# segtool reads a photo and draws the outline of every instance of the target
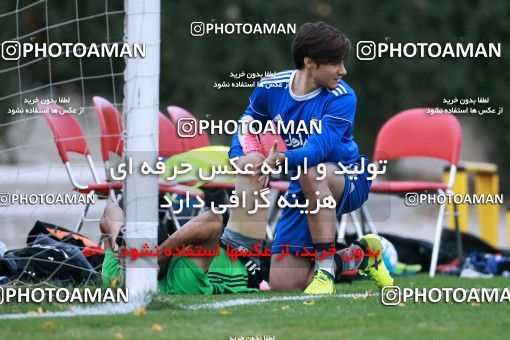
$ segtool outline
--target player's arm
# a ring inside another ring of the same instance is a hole
[[[102,267],[101,273],[103,284],[106,287],[114,286],[116,281],[120,281],[121,265],[117,254],[119,248],[115,241],[119,233],[121,228],[125,223],[124,211],[114,202],[109,202],[106,206],[99,224],[106,252]]]
[[[110,248],[114,251],[118,251],[118,246],[115,241],[119,233],[121,228],[125,223],[125,219],[123,210],[114,202],[109,202],[105,208],[99,224],[105,249],[110,249]]]
[[[238,121],[238,131],[233,140],[233,145],[238,142],[243,152],[246,155],[251,152],[258,152],[262,153],[262,149],[259,141],[256,135],[250,133],[247,127],[251,121],[257,120],[263,123],[267,122],[270,117],[267,108],[267,89],[257,86],[249,98],[249,104],[243,114]]]
[[[222,216],[214,214],[210,210],[195,217],[171,235],[158,248],[160,253],[158,257],[159,275],[160,277],[166,270],[170,257],[166,256],[164,251],[167,246],[170,249],[180,248],[184,245],[204,245],[204,247],[211,245],[216,245],[219,240],[222,228]]]

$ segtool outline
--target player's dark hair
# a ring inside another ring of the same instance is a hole
[[[310,57],[318,66],[322,64],[335,64],[344,61],[350,50],[351,44],[349,39],[340,31],[324,22],[320,21],[313,23],[306,23],[301,26],[293,40],[292,47],[292,56],[297,69],[304,69],[304,57]]]

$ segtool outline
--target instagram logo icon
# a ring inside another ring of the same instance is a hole
[[[357,58],[360,60],[371,60],[375,59],[376,55],[376,46],[375,42],[371,41],[359,41],[357,44],[356,50],[357,54]]]
[[[177,133],[179,137],[186,138],[192,138],[196,136],[197,134],[197,121],[193,118],[180,118],[177,123]]]
[[[21,55],[21,44],[17,41],[4,41],[1,46],[1,54],[3,59],[6,60],[16,60],[20,59]]]
[[[190,32],[192,36],[203,36],[205,32],[205,26],[204,22],[192,22],[190,26]]]

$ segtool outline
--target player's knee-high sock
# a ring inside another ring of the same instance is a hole
[[[315,262],[314,269],[316,273],[319,269],[320,270],[328,275],[333,279],[335,278],[335,263],[334,258],[335,252],[333,252],[329,249],[334,249],[334,244],[330,243],[318,243],[313,245],[314,249],[317,253],[315,256]]]
[[[255,245],[260,244],[260,249],[262,252],[262,245],[265,240],[250,237],[243,235],[228,228],[225,228],[223,233],[221,237],[221,241],[224,245],[228,245],[233,248],[239,249],[240,247],[249,250],[255,250]],[[251,259],[260,267],[260,259],[255,257]]]
[[[341,273],[352,270],[359,269],[363,262],[364,258],[364,252],[362,248],[357,244],[353,243],[349,247],[339,250],[335,255],[335,262],[338,272]]]

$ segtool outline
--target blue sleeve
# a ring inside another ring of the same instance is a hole
[[[245,116],[250,116],[257,120],[262,122],[266,122],[270,117],[268,110],[268,101],[267,103],[268,91],[263,87],[257,86],[254,90],[249,98],[249,104],[246,109],[244,113],[240,118],[241,120]]]
[[[244,153],[237,134],[236,132],[232,137],[231,145],[230,149],[228,153],[229,158],[231,159],[236,157],[240,157],[244,155]]]
[[[356,97],[352,93],[335,99],[329,105],[321,120],[321,133],[313,133],[308,139],[306,143],[303,147],[284,152],[287,159],[288,164],[290,168],[294,168],[299,165],[303,165],[305,157],[306,158],[308,167],[314,166],[324,161],[333,148],[338,146],[345,134],[351,134],[356,108]]]

